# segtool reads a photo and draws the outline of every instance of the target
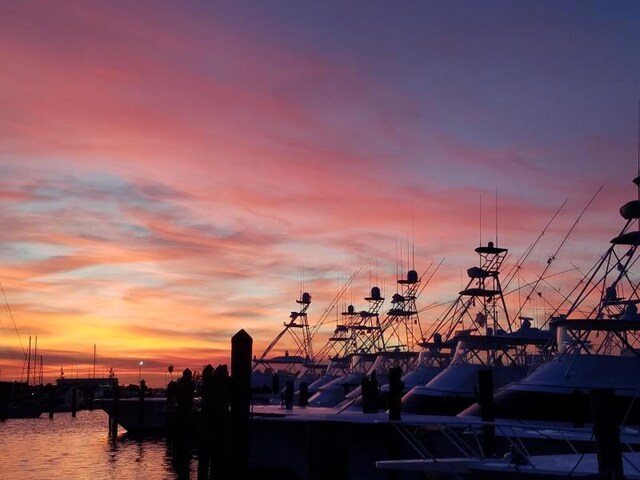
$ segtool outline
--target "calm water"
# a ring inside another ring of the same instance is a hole
[[[12,419],[0,423],[0,480],[32,479],[37,480],[67,480],[72,479],[111,480],[175,480],[179,478],[172,466],[165,442],[161,439],[141,442],[121,437],[114,441],[108,438],[107,417],[103,411],[79,411],[75,419],[68,413],[58,414],[50,421],[45,413],[38,419]],[[195,479],[195,462],[188,477]]]

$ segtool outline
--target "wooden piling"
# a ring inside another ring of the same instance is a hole
[[[55,401],[55,386],[51,384],[47,384],[45,388],[47,393],[46,397],[48,414],[48,419],[54,419]]]
[[[202,371],[201,409],[200,426],[198,446],[198,457],[197,480],[209,480],[211,467],[211,458],[213,443],[212,435],[214,427],[213,422],[213,398],[214,394],[213,387],[213,375],[214,369],[209,363]]]
[[[77,411],[77,389],[73,386],[71,393],[71,413],[72,417],[76,417]]]
[[[614,391],[611,389],[596,389],[590,392],[590,399],[593,422],[593,430],[595,437],[599,478],[610,480],[621,480],[624,478],[623,469],[623,462],[621,449],[619,428],[616,419],[616,411]]]
[[[143,435],[145,423],[145,403],[146,383],[144,379],[140,381],[139,402],[138,423],[140,435]]]
[[[250,438],[249,426],[250,404],[250,392],[252,361],[252,339],[245,330],[241,330],[231,338],[231,363],[232,389],[230,406],[231,424],[231,461],[230,478],[234,480],[248,480],[248,473]]]
[[[369,389],[369,413],[378,413],[379,405],[379,385],[377,379],[376,371],[375,370],[370,374]],[[400,390],[402,391],[403,386]]]
[[[221,480],[228,480],[230,477],[230,449],[230,382],[229,373],[226,365],[220,365],[213,371],[212,423],[211,430],[213,433],[212,442],[211,463],[210,474],[212,479]]]
[[[113,397],[112,404],[111,413],[109,417],[109,434],[112,438],[116,438],[118,434],[119,416],[119,412],[120,390],[118,383],[114,382],[112,386],[113,392]]]
[[[284,397],[285,409],[290,410],[294,409],[293,408],[294,389],[294,385],[293,381],[287,381],[286,384],[285,388]]]
[[[308,384],[305,382],[301,382],[299,390],[299,394],[298,405],[301,407],[305,407],[308,405],[309,393],[308,388]]]
[[[0,384],[0,421],[4,421],[4,420],[8,419],[9,401],[9,397],[11,392],[10,388],[12,388],[8,382]]]
[[[171,446],[175,437],[176,423],[177,397],[178,397],[177,392],[178,387],[176,382],[172,380],[167,384],[167,391],[165,425],[167,444]]]
[[[404,386],[403,382],[401,380],[402,373],[401,368],[397,367],[389,369],[389,420],[401,420],[401,399]]]
[[[366,375],[362,378],[361,383],[362,409],[362,413],[366,414],[370,413],[371,397],[370,378]]]
[[[175,419],[175,428],[172,446],[173,460],[177,471],[181,475],[188,471],[191,457],[191,445],[190,441],[192,430],[191,426],[192,422],[192,412],[194,393],[194,388],[193,375],[190,369],[186,368],[183,372],[182,377],[178,380],[176,389],[177,401]]]
[[[495,419],[493,393],[493,371],[490,369],[482,369],[478,371],[478,401],[481,411],[481,421],[490,423],[483,423],[482,430],[482,443],[483,455],[486,457],[491,457],[495,455],[496,451],[496,444],[495,425],[492,423]]]

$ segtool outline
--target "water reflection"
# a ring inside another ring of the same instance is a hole
[[[11,478],[59,480],[73,478],[89,478],[97,480],[140,480],[144,479],[165,480],[195,480],[190,463],[179,467],[173,465],[171,451],[162,439],[146,439],[142,441],[122,436],[115,440],[108,437],[107,416],[101,411],[80,411],[75,419],[68,414],[57,414],[53,420],[43,417],[36,419],[11,419],[0,424],[0,447],[2,454],[0,465],[0,479]]]

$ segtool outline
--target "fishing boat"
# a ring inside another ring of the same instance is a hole
[[[382,342],[379,312],[385,300],[381,295],[380,287],[374,286],[371,290],[370,295],[364,299],[369,303],[367,310],[358,310],[351,304],[340,314],[341,322],[336,324],[334,331],[325,344],[318,352],[318,358],[323,359],[328,358],[328,365],[326,371],[315,381],[309,387],[309,393],[314,394],[320,390],[334,389],[338,391],[337,396],[344,396],[344,391],[349,391],[359,384],[362,376],[368,369],[371,364],[371,356],[365,353],[372,351],[376,351],[382,348]],[[327,386],[332,382],[332,386]]]
[[[324,374],[315,382],[310,385],[309,390],[312,394],[310,401],[310,407],[333,407],[345,398],[350,392],[359,387],[363,379],[375,361],[375,353],[384,349],[383,331],[379,313],[384,301],[379,287],[374,286],[365,300],[369,305],[367,310],[357,311],[353,305],[349,305],[342,315],[342,322],[336,326],[333,334],[319,353],[320,358],[329,357],[329,366]]]
[[[557,352],[552,360],[541,365],[528,376],[506,387],[495,395],[495,414],[497,418],[566,422],[580,424],[588,420],[588,393],[595,389],[608,388],[615,390],[616,412],[621,423],[640,425],[640,404],[637,400],[640,392],[640,316],[638,312],[640,285],[637,279],[637,250],[640,243],[640,231],[634,227],[640,216],[640,200],[633,200],[622,206],[620,212],[625,222],[619,234],[611,240],[609,247],[569,295],[575,299],[565,314],[557,316],[550,324],[555,333],[555,348]],[[478,415],[480,410],[476,403],[461,413],[466,416]],[[640,187],[640,176],[633,182]]]
[[[304,382],[311,383],[326,366],[316,364],[313,360],[312,333],[309,325],[307,311],[311,303],[311,295],[305,291],[296,302],[300,308],[290,313],[289,320],[283,323],[284,328],[280,331],[259,357],[254,358],[252,372],[251,385],[255,394],[254,398],[266,402],[279,402],[281,389],[289,382],[299,383]],[[283,338],[292,339],[295,350],[291,353],[286,348],[283,355],[269,356]]]
[[[333,407],[346,408],[356,402],[361,393],[361,385],[364,378],[376,371],[381,385],[385,383],[390,368],[399,367],[405,371],[412,370],[415,366],[418,355],[417,346],[424,339],[415,302],[426,285],[414,269],[408,271],[406,278],[397,279],[398,291],[392,296],[391,306],[382,320],[379,320],[377,310],[362,315],[363,322],[353,327],[351,331],[356,338],[364,333],[366,334],[365,341],[356,347],[357,351],[351,354],[350,370],[343,375],[320,387],[318,391],[310,400],[310,405],[318,407]],[[374,287],[371,297],[366,298],[372,305],[381,305],[379,288]],[[375,326],[363,323],[375,319]]]
[[[445,313],[439,324],[448,326],[444,330],[446,341],[456,345],[453,359],[447,367],[426,384],[414,386],[402,399],[402,409],[409,413],[444,415],[454,415],[475,402],[478,372],[489,367],[493,372],[494,389],[499,388],[525,376],[534,360],[538,360],[549,339],[549,333],[533,327],[528,319],[523,319],[519,328],[515,329],[508,312],[500,279],[500,271],[508,251],[489,242],[487,246],[482,246],[475,249],[480,259],[480,266],[468,269],[469,282],[466,288],[459,292],[458,298]]]

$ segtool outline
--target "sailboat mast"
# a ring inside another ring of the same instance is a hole
[[[29,336],[28,349],[27,371],[26,380],[28,386],[30,379],[30,373],[31,353],[31,336]]]
[[[36,334],[35,338],[34,355],[34,359],[33,378],[33,384],[36,385],[37,365],[37,352],[38,338]]]

